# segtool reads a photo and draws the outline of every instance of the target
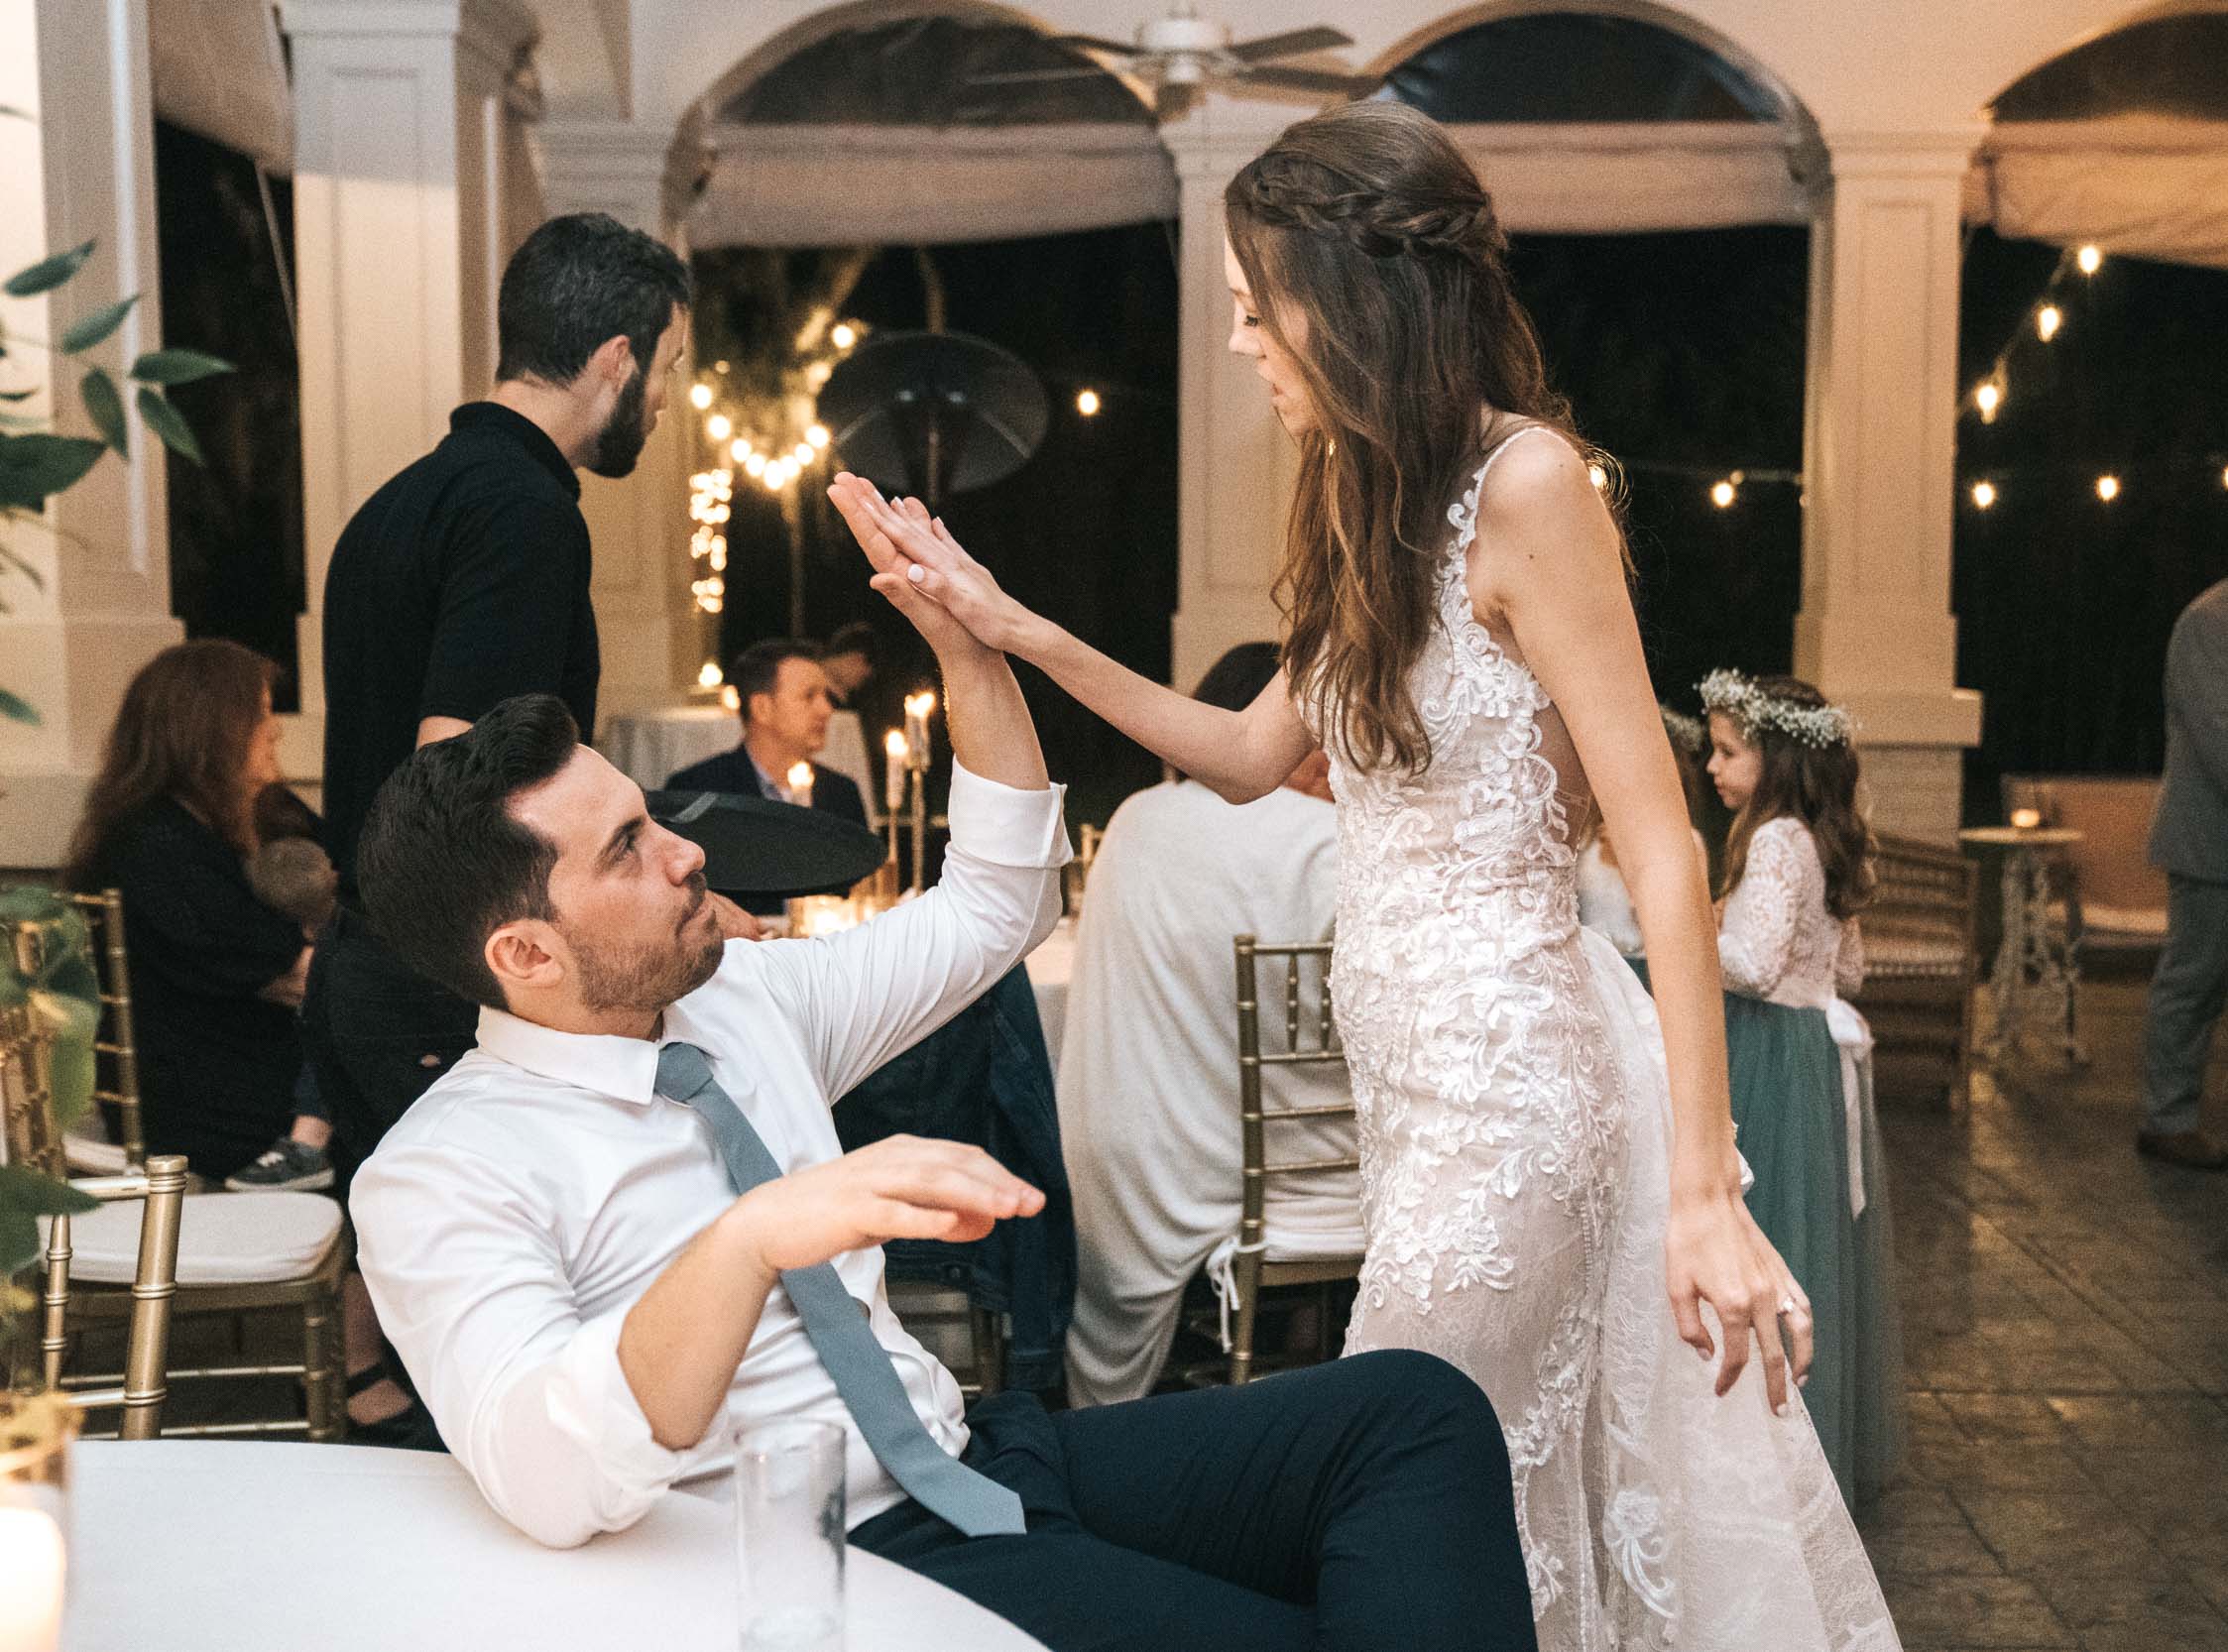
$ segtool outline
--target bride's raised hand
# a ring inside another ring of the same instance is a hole
[[[1666,1238],[1667,1281],[1680,1336],[1705,1359],[1716,1352],[1698,1305],[1705,1300],[1714,1311],[1725,1342],[1714,1390],[1721,1396],[1734,1387],[1754,1349],[1761,1353],[1768,1399],[1775,1414],[1786,1411],[1790,1373],[1798,1383],[1807,1378],[1813,1356],[1813,1320],[1810,1301],[1737,1193],[1684,1199],[1674,1196]]]
[[[991,572],[973,559],[943,526],[915,501],[888,502],[866,480],[844,472],[832,483],[828,494],[876,569],[875,585],[883,589],[887,579],[899,579],[952,616],[987,648],[1011,651],[1024,625],[1035,616],[1001,591]]]

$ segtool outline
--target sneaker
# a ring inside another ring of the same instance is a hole
[[[225,1187],[233,1191],[315,1191],[333,1187],[334,1171],[326,1151],[284,1136],[257,1158],[254,1163],[226,1179]]]

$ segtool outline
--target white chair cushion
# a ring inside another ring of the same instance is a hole
[[[291,1192],[189,1194],[184,1200],[180,1222],[177,1285],[185,1286],[281,1283],[306,1276],[329,1249],[343,1220],[338,1202],[315,1194]],[[142,1203],[133,1200],[111,1203],[71,1221],[71,1279],[93,1284],[130,1284],[137,1268]]]
[[[125,1173],[128,1167],[124,1148],[108,1139],[97,1115],[89,1109],[65,1128],[62,1142],[67,1168],[72,1175],[113,1175]]]

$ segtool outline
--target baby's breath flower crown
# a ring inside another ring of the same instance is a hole
[[[1753,741],[1762,730],[1770,730],[1809,747],[1821,750],[1850,742],[1856,725],[1844,709],[1835,705],[1808,706],[1768,694],[1746,675],[1731,669],[1717,669],[1708,674],[1699,686],[1705,712],[1721,712],[1735,719],[1745,739]]]

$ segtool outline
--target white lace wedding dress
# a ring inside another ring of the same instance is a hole
[[[1480,486],[1503,442],[1450,518],[1457,531],[1440,571],[1439,626],[1409,679],[1433,752],[1422,776],[1361,771],[1334,757],[1342,878],[1333,986],[1357,1103],[1367,1253],[1347,1352],[1398,1346],[1434,1352],[1471,1374],[1491,1397],[1505,1429],[1540,1643],[1544,1651],[1874,1652],[1899,1645],[1881,1593],[1805,1412],[1771,1416],[1756,1362],[1724,1399],[1711,1393],[1715,1368],[1677,1339],[1663,1263],[1672,1122],[1660,1033],[1651,1002],[1613,947],[1578,924],[1571,827],[1588,805],[1576,753],[1542,685],[1473,618],[1463,574]]]

